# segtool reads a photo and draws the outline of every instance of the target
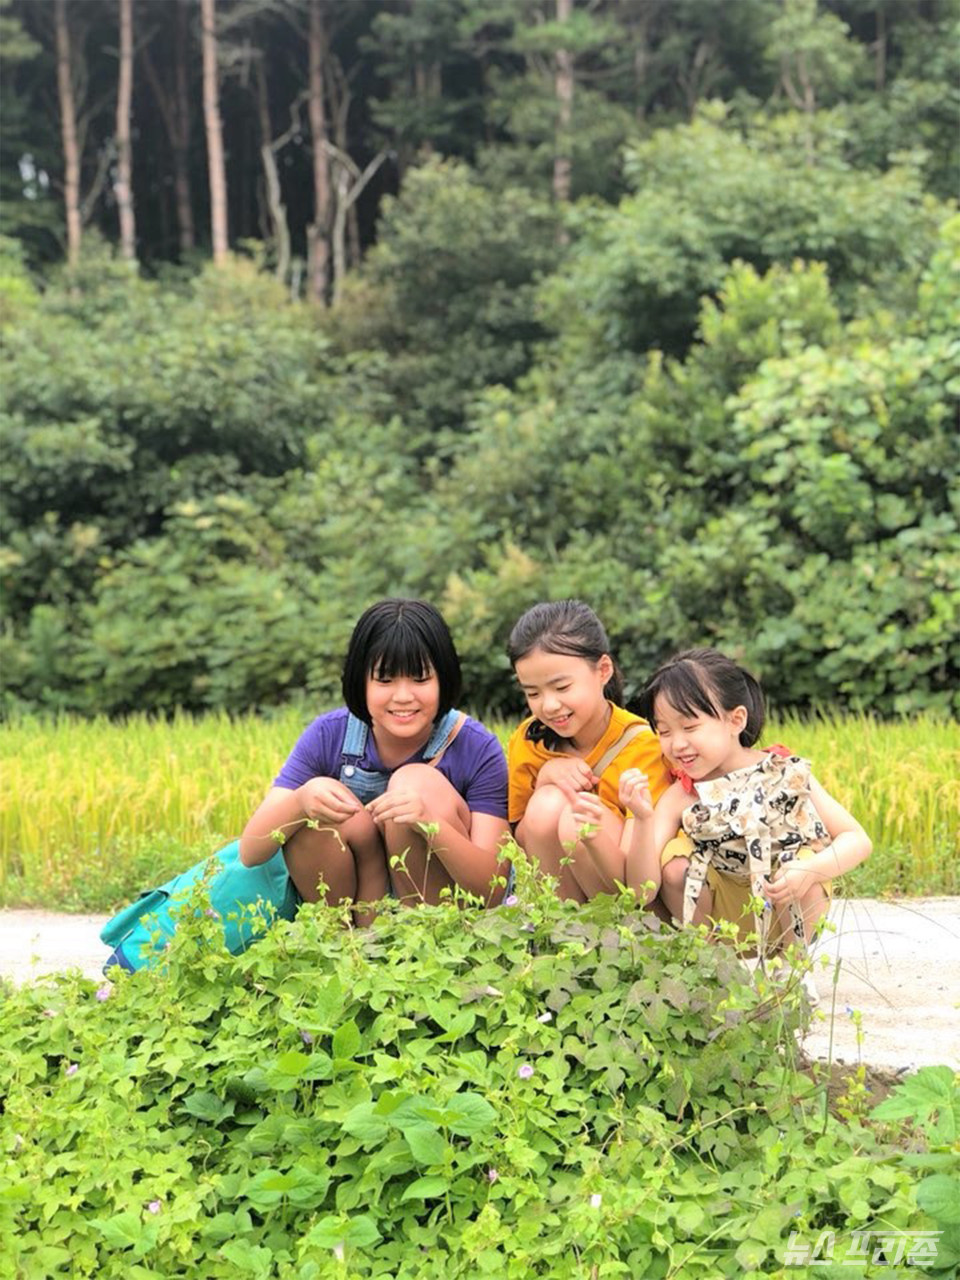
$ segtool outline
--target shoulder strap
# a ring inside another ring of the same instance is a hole
[[[641,733],[650,731],[647,725],[636,722],[633,722],[625,728],[621,734],[603,754],[597,762],[591,767],[594,774],[599,778],[625,747]]]
[[[341,757],[359,758],[365,751],[369,730],[369,726],[352,713],[348,713],[347,725],[341,751]]]
[[[437,724],[424,751],[424,761],[432,765],[436,765],[459,732],[467,717],[465,713],[451,708]]]
[[[450,709],[437,723],[424,750],[424,763],[436,764],[459,731],[466,719],[466,714],[455,709]],[[362,756],[365,751],[369,732],[369,725],[349,712],[343,743],[341,749],[341,756],[344,761],[352,761]]]

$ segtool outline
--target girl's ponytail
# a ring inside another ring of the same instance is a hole
[[[611,659],[613,670],[610,678],[604,686],[604,695],[609,701],[618,706],[623,706],[623,674],[618,662],[612,655],[608,655]]]
[[[760,684],[752,674],[742,667],[737,668],[743,682],[744,691],[743,704],[748,712],[746,725],[739,735],[740,744],[744,747],[752,747],[760,737],[765,721],[765,701]]]

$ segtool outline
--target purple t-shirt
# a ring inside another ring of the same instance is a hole
[[[473,718],[468,717],[436,766],[465,801],[471,812],[507,818],[507,771],[504,751],[494,734]],[[294,790],[315,776],[339,777],[348,716],[347,708],[340,708],[317,717],[302,733],[274,782],[274,786]],[[356,762],[359,768],[389,774],[393,772],[382,763],[371,731],[363,754]],[[414,763],[423,761],[422,748],[403,763]]]

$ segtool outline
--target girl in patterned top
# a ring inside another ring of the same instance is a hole
[[[745,933],[756,932],[761,955],[786,942],[805,943],[827,908],[832,877],[850,870],[869,856],[873,845],[858,821],[812,777],[809,762],[779,749],[755,750],[764,721],[764,699],[755,677],[713,648],[688,650],[673,657],[654,674],[640,697],[640,709],[657,731],[664,754],[674,766],[678,777],[654,807],[645,776],[636,770],[623,775],[624,798],[636,817],[627,863],[627,884],[636,888],[652,856],[660,856],[680,825],[693,844],[689,858],[666,863],[661,893],[673,914],[686,923],[729,918]]]

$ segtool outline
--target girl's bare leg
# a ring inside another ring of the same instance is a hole
[[[304,826],[287,841],[284,852],[288,870],[298,891],[305,901],[317,901],[319,897],[318,883],[321,876],[327,888],[325,900],[333,906],[343,901],[376,902],[387,892],[386,860],[383,842],[375,824],[368,813],[361,811],[337,828],[312,829]],[[369,923],[369,913],[359,913],[357,923]]]
[[[565,811],[569,816],[570,804],[565,794],[555,786],[543,786],[533,792],[523,818],[516,830],[517,841],[530,858],[538,860],[540,872],[558,878],[557,895],[562,899],[571,899],[578,902],[586,902],[586,896],[573,872],[572,863],[563,864],[563,860],[572,857],[562,845],[559,833],[561,821]]]
[[[617,893],[616,887],[604,871],[599,868],[589,848],[579,840],[579,824],[574,820],[569,804],[560,815],[558,834],[560,843],[566,855],[572,858],[570,868],[576,881],[587,900],[601,893]],[[600,830],[618,849],[624,826],[618,815],[605,808]],[[625,865],[621,865],[615,877],[623,883],[625,879]]]
[[[692,919],[693,924],[709,923],[709,918],[713,916],[714,906],[714,896],[712,891],[705,882],[699,896]],[[682,899],[681,901],[681,916],[682,914]]]
[[[802,915],[805,938],[809,944],[816,926],[826,913],[829,901],[828,896],[820,884],[812,886],[798,901],[797,905]],[[785,939],[792,937],[792,925],[789,904],[783,904],[776,908],[775,919],[777,923],[780,936]]]
[[[453,889],[454,882],[441,861],[430,849],[430,838],[416,825],[407,825],[388,820],[383,823],[383,841],[386,847],[389,875],[396,895],[405,905],[438,904],[444,889]],[[471,818],[467,804],[444,775],[436,768],[423,764],[410,764],[397,769],[391,777],[389,787],[413,788],[423,797],[426,810],[436,820],[444,820],[469,838]],[[388,865],[393,856],[400,858],[402,866]]]
[[[684,890],[687,871],[689,866],[689,858],[677,857],[667,861],[661,868],[661,886],[658,898],[654,900],[654,911],[668,922],[682,920]]]

